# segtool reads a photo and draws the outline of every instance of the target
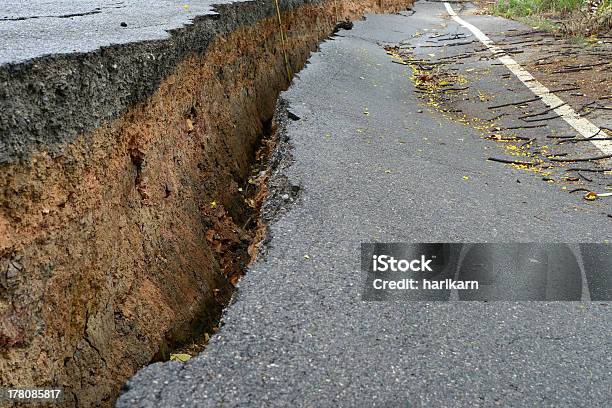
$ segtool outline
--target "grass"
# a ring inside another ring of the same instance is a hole
[[[550,13],[561,14],[565,14],[579,9],[584,5],[584,0],[499,0],[494,6],[494,11],[498,14],[508,18],[524,17],[536,14]]]
[[[558,32],[575,38],[588,37],[598,33],[609,33],[612,29],[612,0],[603,0],[595,13],[587,9],[587,0],[498,0],[490,9],[495,14],[507,18],[514,19],[533,27],[537,27],[549,31]]]
[[[515,20],[519,21],[524,24],[535,28],[544,30],[552,32],[558,29],[558,25],[553,21],[547,18],[542,17],[538,15],[528,15],[526,16],[514,17]]]

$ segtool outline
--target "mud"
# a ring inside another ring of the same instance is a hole
[[[13,118],[11,124],[3,122],[1,128],[12,130],[3,151],[4,164],[0,169],[0,369],[3,386],[65,386],[65,406],[110,406],[123,382],[139,368],[156,358],[163,358],[172,347],[189,342],[194,333],[213,327],[239,276],[258,251],[258,245],[265,237],[265,223],[256,217],[268,189],[266,176],[250,173],[261,136],[265,133],[275,110],[277,96],[288,84],[277,19],[271,15],[253,24],[238,12],[256,6],[224,7],[220,18],[245,24],[212,40],[205,48],[182,58],[173,69],[168,61],[141,66],[152,82],[134,91],[128,77],[121,76],[122,91],[115,101],[95,100],[87,92],[97,89],[105,96],[108,91],[95,86],[76,99],[51,101],[42,112],[38,99],[21,95],[20,72],[39,69],[52,71],[53,64],[14,68],[17,74],[3,71],[4,89],[11,88],[27,119]],[[292,71],[301,70],[312,50],[335,28],[336,16],[357,18],[367,11],[396,12],[408,6],[405,0],[338,1],[341,10],[336,11],[334,2],[291,7],[282,14]],[[272,186],[277,195],[284,187],[291,197],[299,190],[298,186]],[[67,103],[83,105],[75,114],[66,110]],[[75,74],[76,83],[87,80]],[[30,120],[39,113],[39,122]],[[93,127],[94,131],[76,132]],[[125,61],[138,62],[125,56]]]

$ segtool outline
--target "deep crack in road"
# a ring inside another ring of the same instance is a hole
[[[373,15],[324,43],[282,98],[292,113],[289,121],[286,109],[279,109],[280,133],[291,147],[293,165],[278,170],[274,177],[286,177],[302,191],[294,207],[271,223],[269,248],[240,284],[237,299],[226,312],[221,329],[204,352],[186,363],[160,363],[147,367],[129,381],[117,407],[242,406],[531,406],[604,407],[610,405],[612,357],[610,353],[612,316],[608,303],[478,302],[362,302],[359,245],[363,242],[598,242],[610,239],[609,202],[586,203],[580,196],[568,194],[559,184],[541,180],[544,176],[558,181],[566,168],[546,168],[548,175],[486,159],[493,155],[516,157],[497,140],[486,140],[474,120],[492,116],[488,106],[532,99],[534,95],[477,43],[456,38],[471,38],[469,31],[449,19],[442,3],[418,2],[413,14]],[[466,42],[447,51],[464,57],[445,67],[471,81],[464,97],[435,102],[419,94],[409,66],[393,63],[384,47],[395,46],[413,51],[415,59],[443,60],[438,52],[426,47],[429,34]],[[548,136],[576,134],[565,122],[557,120],[536,128],[524,126],[519,136],[544,142]],[[469,16],[469,21],[490,35],[526,28],[516,23],[485,16]],[[597,147],[584,143],[570,146],[573,155],[596,155]],[[471,92],[482,91],[482,100],[475,104]],[[598,186],[606,185],[604,177],[593,181]],[[535,112],[547,107],[536,100]]]

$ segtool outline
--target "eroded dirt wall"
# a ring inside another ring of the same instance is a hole
[[[276,17],[271,17],[214,40],[204,55],[194,55],[180,62],[172,74],[166,77],[152,96],[128,109],[126,113],[67,144],[58,156],[39,149],[25,162],[0,166],[0,372],[2,385],[65,386],[67,406],[110,406],[124,381],[167,345],[184,341],[200,326],[209,324],[232,291],[231,279],[249,260],[238,257],[233,262],[221,257],[220,248],[244,252],[254,236],[245,226],[252,214],[239,189],[247,181],[256,145],[267,121],[272,117],[278,93],[288,86]],[[304,6],[283,14],[292,68],[298,72],[318,42],[328,35],[336,23],[335,1]],[[399,11],[409,4],[404,0],[339,1],[338,16],[356,18],[366,11]]]

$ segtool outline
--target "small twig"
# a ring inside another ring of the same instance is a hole
[[[582,178],[583,179],[588,182],[592,182],[593,180],[588,178],[580,173],[580,172],[577,171],[578,176]]]
[[[577,192],[583,191],[586,192],[590,192],[590,190],[583,188],[576,188],[578,189],[574,189],[568,192],[571,194]]]
[[[612,137],[592,137],[594,138],[582,139],[584,138],[579,139],[577,138],[573,140],[570,140],[560,141],[559,144],[566,143],[574,143],[592,141],[612,141]]]
[[[511,106],[520,105],[541,100],[541,97],[537,97],[533,98],[516,102],[501,104],[488,107],[488,109],[495,109],[503,107]]]
[[[573,136],[564,136],[548,135],[547,138],[552,139],[573,139],[577,137]]]
[[[551,72],[551,74],[567,73],[583,71],[588,70],[593,70],[594,67],[605,65],[609,64],[609,62],[601,62],[603,63],[592,64],[580,66],[575,66],[560,70]]]
[[[502,163],[507,164],[513,164],[517,165],[532,166],[536,164],[532,162],[526,162],[510,160],[509,160],[490,157],[487,159],[490,161]]]
[[[593,101],[588,103],[587,103],[583,105],[579,108],[578,108],[577,112],[581,112],[586,109],[586,108],[598,103],[597,101]]]
[[[548,113],[554,110],[567,104],[567,102],[564,102],[558,105],[544,110],[536,113],[520,116],[519,119],[524,119],[543,115]]]
[[[591,136],[587,137],[584,138],[586,139],[591,139],[595,137],[600,133],[602,132],[602,131],[601,127],[596,133]]]
[[[532,138],[525,142],[520,145],[521,148],[526,146],[532,143],[538,139],[536,138]]]
[[[509,115],[506,113],[502,113],[500,114],[495,116],[491,118],[487,119],[487,121],[493,121],[500,118],[504,116],[505,116]]]
[[[578,158],[568,159],[562,158],[558,159],[554,158],[550,158],[551,161],[558,162],[584,162],[602,160],[610,158],[612,158],[612,154],[608,154],[608,155],[586,158]]]
[[[458,91],[465,90],[469,89],[469,86],[465,86],[467,87],[461,87],[443,88],[442,90],[443,92],[450,91]]]
[[[578,90],[581,88],[579,87],[572,87],[570,88],[564,88],[553,90],[548,91],[551,93],[565,92],[568,91]],[[560,104],[559,106],[561,106]]]
[[[556,114],[554,115],[556,116],[551,116],[542,118],[526,119],[522,119],[524,122],[531,123],[535,122],[551,120],[560,118],[560,116]]]
[[[514,126],[504,128],[507,130],[522,129],[524,129],[539,128],[548,126],[546,125],[548,124],[540,124],[536,125],[528,125]]]
[[[243,224],[242,230],[245,230],[246,228],[252,220],[253,218],[252,214],[247,220],[244,225]]]
[[[531,141],[532,139],[525,137],[520,136],[502,137],[495,137],[493,134],[492,136],[488,136],[484,139],[498,141]]]
[[[570,168],[565,170],[568,172],[572,171],[579,172],[588,172],[599,173],[612,172],[612,169],[597,169],[579,168]]]

